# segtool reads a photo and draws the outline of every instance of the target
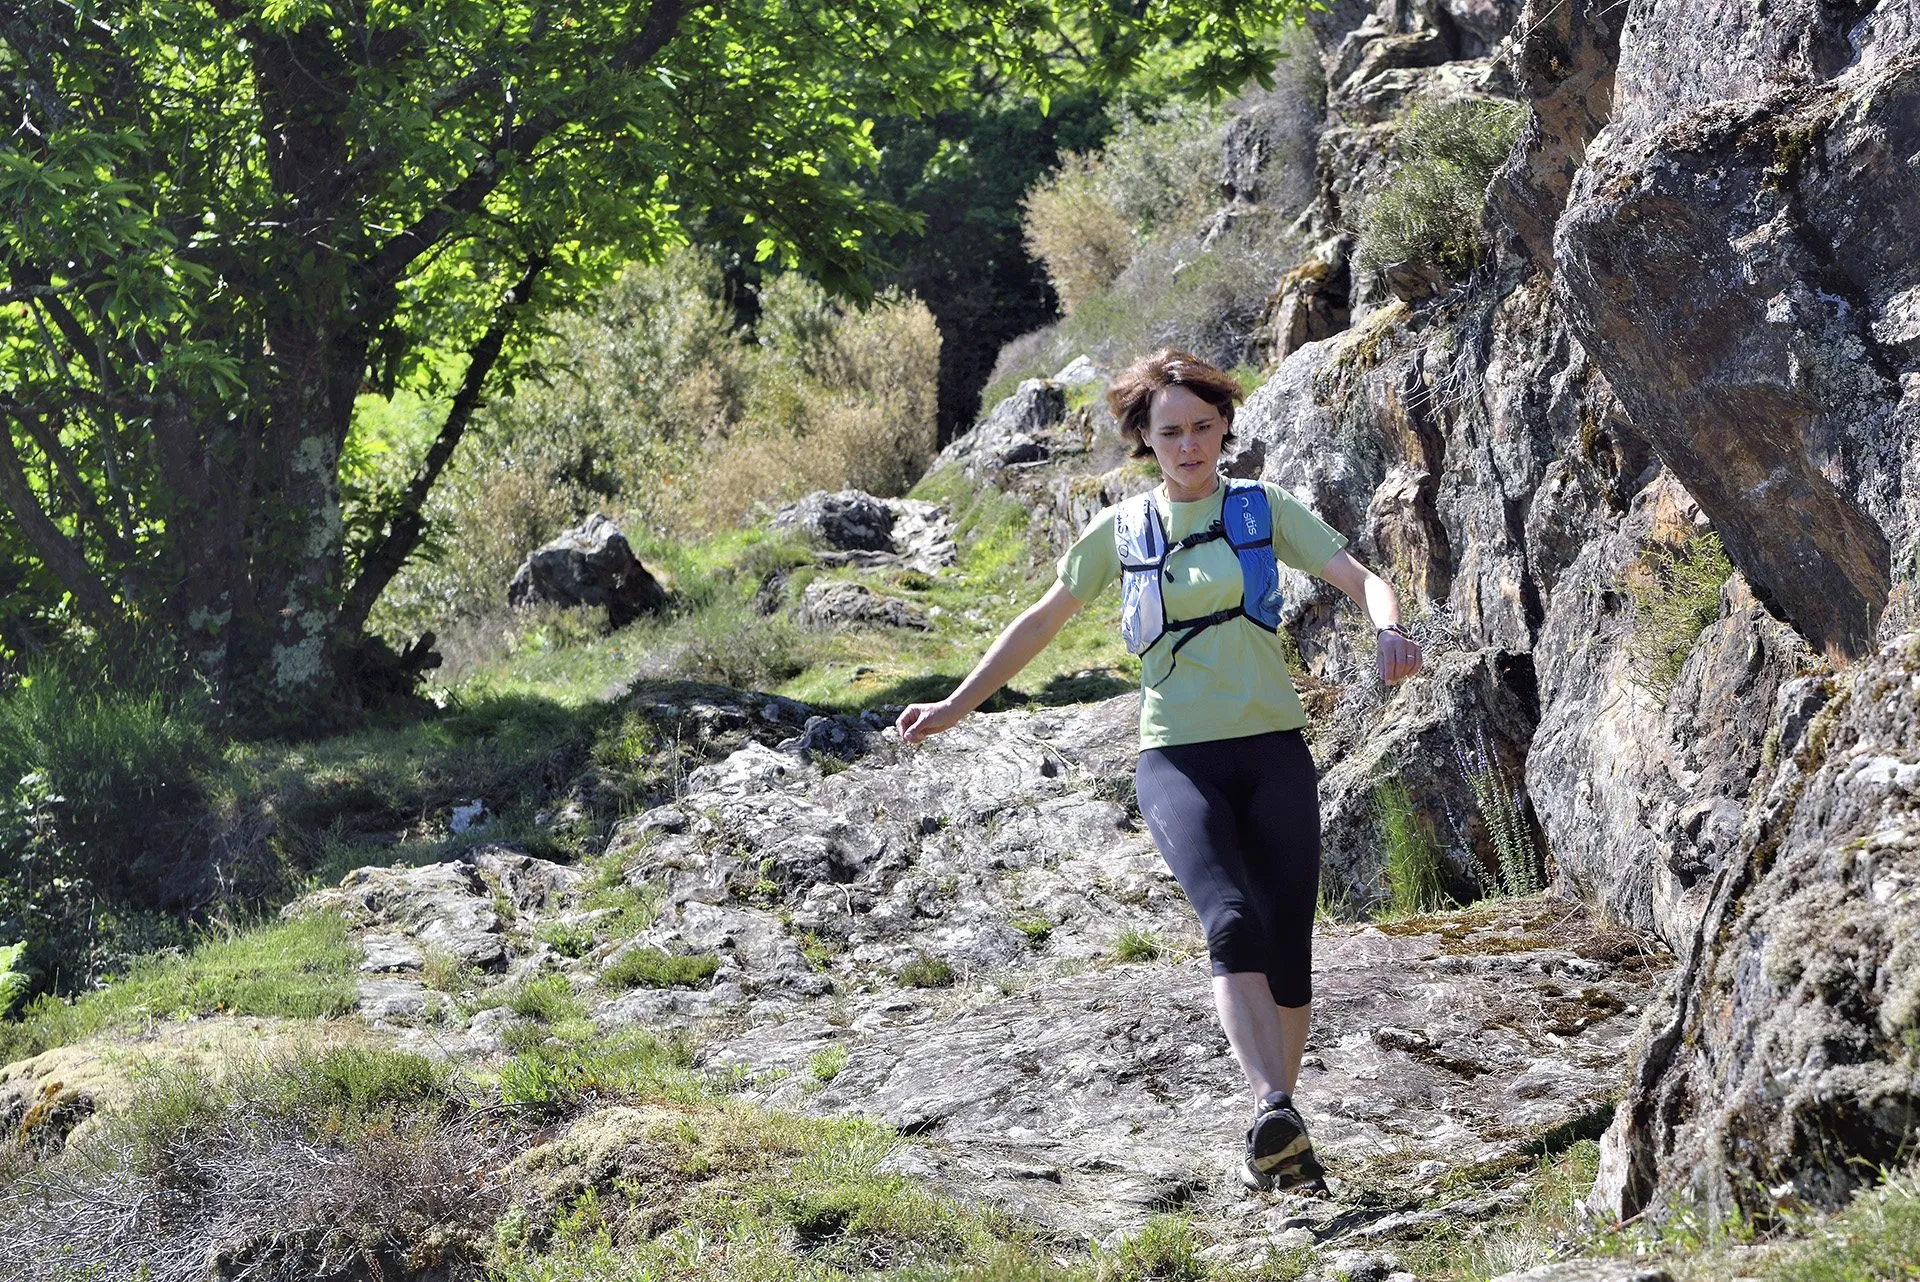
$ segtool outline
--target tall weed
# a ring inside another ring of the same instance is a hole
[[[1474,799],[1496,851],[1496,865],[1491,880],[1494,893],[1519,896],[1535,893],[1544,887],[1544,877],[1534,838],[1533,828],[1523,809],[1521,794],[1486,737],[1484,726],[1479,726],[1472,745],[1455,745],[1456,764]]]
[[[1378,780],[1374,788],[1374,803],[1384,842],[1384,867],[1389,905],[1396,915],[1411,915],[1432,911],[1448,903],[1439,851],[1426,829],[1405,783],[1395,777]]]

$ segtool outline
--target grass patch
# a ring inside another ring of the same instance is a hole
[[[1619,585],[1632,602],[1633,631],[1627,649],[1635,682],[1665,703],[1701,632],[1718,618],[1721,589],[1734,572],[1718,534],[1710,532],[1691,532],[1679,544],[1651,548],[1622,572]]]
[[[547,1118],[569,1113],[589,1099],[610,1100],[653,1099],[690,1102],[708,1098],[711,1089],[692,1069],[692,1050],[686,1043],[635,1030],[576,1043],[553,1041],[523,1049],[500,1070],[497,1085],[503,1104]]]
[[[1526,1178],[1525,1201],[1517,1210],[1486,1221],[1466,1225],[1448,1224],[1409,1246],[1403,1253],[1402,1266],[1431,1282],[1482,1282],[1502,1274],[1524,1270],[1557,1258],[1558,1247],[1583,1238],[1588,1233],[1581,1206],[1593,1183],[1598,1167],[1598,1145],[1592,1140],[1579,1141],[1551,1160],[1536,1165]]]
[[[1010,924],[1014,929],[1022,933],[1035,948],[1041,947],[1047,942],[1054,927],[1053,923],[1045,917],[1037,916],[1012,920]]]
[[[322,1019],[348,1014],[358,1002],[352,974],[363,954],[338,917],[321,915],[264,926],[225,938],[207,939],[184,956],[156,957],[139,963],[111,985],[68,1002],[44,995],[30,1003],[16,1020],[0,1021],[0,1062],[10,1061],[103,1032],[137,1027],[155,1021],[216,1014]]]
[[[1384,869],[1389,909],[1396,917],[1435,911],[1451,902],[1445,890],[1440,853],[1404,783],[1396,777],[1376,781],[1373,798],[1385,849]]]
[[[811,1057],[809,1063],[809,1072],[814,1080],[823,1084],[831,1081],[845,1068],[849,1055],[845,1046],[831,1046],[818,1052]]]
[[[572,959],[581,958],[595,946],[595,934],[593,926],[590,922],[557,920],[544,922],[535,929],[536,937],[551,947],[562,956]]]
[[[12,1170],[0,1183],[0,1257],[11,1261],[9,1276],[115,1278],[203,1275],[207,1260],[236,1242],[271,1243],[268,1259],[278,1276],[336,1276],[338,1260],[425,1258],[484,1230],[497,1216],[503,1192],[474,1174],[498,1158],[492,1137],[500,1131],[457,1078],[420,1055],[368,1046],[338,1046],[276,1054],[253,1062],[225,1063],[217,1074],[173,1069],[146,1075],[129,1101],[99,1117],[77,1161],[66,1155]]]
[[[1765,1274],[1774,1282],[1880,1282],[1884,1279],[1920,1278],[1920,1178],[1913,1169],[1888,1178],[1881,1187],[1862,1193],[1844,1210],[1816,1229],[1808,1243],[1795,1249]]]
[[[789,1278],[828,1282],[854,1278],[925,1279],[1070,1277],[1051,1265],[1039,1244],[1001,1215],[959,1207],[883,1165],[898,1143],[891,1130],[861,1119],[824,1119],[758,1110],[732,1101],[712,1100],[627,1119],[619,1136],[622,1158],[618,1172],[558,1207],[527,1209],[503,1222],[492,1264],[495,1282],[668,1278],[690,1282],[765,1282]]]
[[[1146,962],[1159,959],[1167,953],[1168,947],[1165,940],[1155,932],[1129,927],[1120,934],[1113,947],[1113,956],[1120,962]]]
[[[948,963],[925,952],[921,952],[903,964],[896,972],[895,979],[902,987],[935,988],[951,986],[955,981],[955,973]]]
[[[719,955],[710,953],[689,955],[672,954],[663,950],[642,946],[632,948],[613,959],[599,974],[603,982],[615,988],[659,988],[696,986],[711,977],[720,966]]]

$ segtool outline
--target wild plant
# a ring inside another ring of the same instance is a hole
[[[1493,746],[1488,743],[1484,725],[1477,726],[1472,746],[1455,745],[1456,764],[1495,845],[1498,874],[1489,889],[1494,893],[1517,896],[1535,893],[1543,888],[1544,880],[1530,822],[1525,814],[1520,789],[1512,781]]]
[[[1424,826],[1405,782],[1397,776],[1389,776],[1375,782],[1373,801],[1382,832],[1387,896],[1393,915],[1404,916],[1427,912],[1443,906],[1448,901],[1439,851]]]

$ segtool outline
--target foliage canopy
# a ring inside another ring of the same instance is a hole
[[[422,539],[422,507],[476,408],[526,372],[543,319],[632,260],[657,258],[712,211],[757,230],[756,255],[863,295],[875,244],[908,222],[846,177],[875,165],[874,117],[930,111],[989,86],[1047,95],[1083,83],[1115,83],[1154,52],[1177,46],[1179,88],[1218,91],[1269,69],[1271,33],[1299,0],[1071,0],[697,4],[467,0],[31,0],[0,13],[0,90],[12,129],[0,151],[0,498],[16,519],[0,536],[5,646],[30,653],[77,620],[101,629],[156,625],[232,705],[291,717],[404,680],[426,648],[395,656],[363,638],[368,610]],[[357,395],[406,386],[451,393],[449,415],[416,474],[345,509],[339,472]]]

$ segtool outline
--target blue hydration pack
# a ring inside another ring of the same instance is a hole
[[[1278,633],[1282,603],[1273,539],[1271,507],[1264,487],[1258,481],[1226,480],[1221,518],[1205,530],[1169,544],[1163,523],[1150,494],[1141,495],[1120,505],[1115,522],[1116,549],[1122,566],[1122,633],[1130,654],[1143,654],[1170,633],[1180,633],[1171,653],[1175,663],[1180,649],[1210,627],[1243,617],[1270,633]],[[1162,577],[1169,559],[1176,551],[1224,538],[1239,557],[1244,587],[1240,605],[1196,619],[1167,620],[1162,592]]]

